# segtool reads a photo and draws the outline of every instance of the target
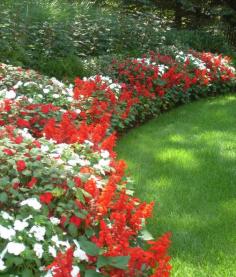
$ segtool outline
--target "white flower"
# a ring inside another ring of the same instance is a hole
[[[49,151],[49,147],[46,145],[41,145],[41,150],[44,154],[45,153]]]
[[[3,211],[1,211],[1,217],[2,215],[3,219],[8,220],[13,220],[13,217],[8,214],[7,212]]]
[[[32,139],[33,138],[31,134],[30,134],[28,129],[26,128],[25,127],[22,131],[21,128],[18,132],[25,138],[28,139]]]
[[[53,241],[59,249],[60,246],[64,246],[66,249],[70,248],[70,245],[68,241],[60,241],[57,235],[54,235],[51,239],[51,241]]]
[[[58,86],[62,88],[63,86],[64,88],[64,84],[56,79],[55,77],[52,77],[51,80],[53,84]]]
[[[77,277],[80,271],[80,268],[77,266],[72,266],[71,277]]]
[[[99,166],[104,167],[105,167],[109,166],[110,162],[110,160],[108,159],[102,159],[100,160],[99,161]]]
[[[43,276],[45,277],[53,277],[53,275],[51,271],[49,271],[46,273],[47,274]]]
[[[79,161],[73,160],[68,160],[68,164],[71,166],[76,166],[78,162]]]
[[[25,249],[25,245],[22,243],[13,242],[9,242],[7,245],[7,249],[8,253],[13,254],[17,256],[22,253]]]
[[[25,229],[29,225],[27,221],[23,221],[17,220],[14,222],[14,229],[17,231],[21,231]]]
[[[88,261],[88,258],[85,252],[81,249],[80,250],[80,246],[78,242],[79,241],[74,240],[73,241],[75,244],[77,248],[76,249],[73,254],[73,256],[80,259],[81,261],[84,260]]]
[[[1,258],[0,261],[0,271],[2,271],[6,269],[6,267],[3,260]]]
[[[12,238],[13,237],[14,237],[16,233],[14,229],[9,229],[1,225],[0,226],[0,237],[6,240],[11,240]]]
[[[15,84],[13,88],[16,89],[18,89],[21,85],[22,87],[23,82],[22,81],[18,81],[16,84],[16,86]]]
[[[85,140],[84,143],[89,145],[90,147],[94,145],[95,144],[88,140]]]
[[[33,226],[30,230],[29,233],[32,234],[33,234],[37,241],[42,241],[44,240],[45,232],[46,234],[46,229],[47,228],[43,227],[36,225],[37,226]]]
[[[50,254],[54,257],[58,256],[57,255],[56,248],[53,246],[49,246],[48,250]]]
[[[109,154],[110,155],[108,151],[106,150],[101,150],[101,155],[103,159],[109,158]]]
[[[58,218],[54,217],[50,217],[50,221],[51,221],[53,225],[57,225],[61,222],[60,221]]]
[[[57,94],[53,94],[52,97],[56,99],[58,99],[60,96]]]
[[[8,99],[13,99],[17,96],[16,95],[15,91],[11,90],[9,91],[7,91],[5,95],[5,98]]]
[[[42,206],[39,201],[35,198],[31,198],[27,199],[21,202],[20,205],[22,206],[27,205],[35,209],[35,210],[39,210]]]
[[[50,90],[46,88],[44,90],[43,88],[43,92],[46,94],[49,93]]]
[[[42,245],[38,243],[35,243],[34,246],[34,248],[33,248],[35,252],[37,257],[40,258],[42,258],[42,256],[44,252]]]
[[[74,252],[74,257],[79,258],[81,261],[84,260],[88,261],[88,258],[85,252],[86,251],[84,251],[78,247]]]

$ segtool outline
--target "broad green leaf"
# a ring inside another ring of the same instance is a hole
[[[8,199],[8,196],[6,192],[2,192],[1,194],[0,192],[0,202],[2,203],[6,203]]]
[[[89,255],[93,256],[97,256],[98,255],[100,250],[95,243],[93,243],[89,241],[84,237],[81,237],[79,240],[80,247]]]
[[[100,277],[103,275],[93,270],[86,270],[85,273],[85,277]]]

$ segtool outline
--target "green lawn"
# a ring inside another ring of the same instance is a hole
[[[142,200],[149,201],[155,200],[156,204],[153,217],[148,222],[149,230],[155,235],[159,235],[166,231],[171,231],[173,235],[173,241],[170,253],[172,257],[173,272],[171,276],[187,277],[191,276],[198,277],[236,277],[236,96],[232,95],[202,100],[175,109],[162,115],[158,118],[150,121],[142,126],[130,131],[119,140],[117,148],[118,157],[126,160],[129,167],[128,171],[135,181],[135,192]]]

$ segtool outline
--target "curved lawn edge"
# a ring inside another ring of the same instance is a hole
[[[164,230],[171,230],[173,243],[170,251],[173,266],[172,275],[177,276],[201,277],[210,276],[234,276],[236,272],[236,266],[232,263],[235,250],[235,224],[236,204],[235,200],[236,190],[234,185],[236,160],[235,152],[236,146],[236,127],[235,123],[236,109],[236,94],[231,94],[209,99],[206,99],[183,106],[161,115],[160,118],[153,119],[138,128],[131,131],[120,139],[116,148],[119,157],[126,160],[129,168],[128,172],[134,179],[136,195],[144,201],[156,200],[157,204],[154,209],[153,218],[148,220],[148,228],[155,235]]]

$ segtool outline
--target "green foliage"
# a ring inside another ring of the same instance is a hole
[[[153,50],[163,42],[164,36],[163,22],[153,13],[128,13],[121,11],[110,11],[92,7],[88,4],[84,3],[81,4],[71,3],[56,0],[52,2],[47,0],[29,1],[18,1],[4,1],[0,3],[0,58],[2,62],[34,68],[39,70],[47,74],[61,78],[90,75],[86,70],[81,60],[90,57],[95,57],[120,53],[128,53],[133,54]]]
[[[226,42],[225,38],[222,33],[216,33],[216,34],[211,31],[205,30],[181,30],[173,29],[167,33],[166,34],[166,39],[165,44],[168,45],[174,45],[178,47],[180,49],[190,49],[188,48],[194,49],[198,51],[207,51],[215,53],[224,53],[229,55],[233,55],[233,50],[231,46]]]

